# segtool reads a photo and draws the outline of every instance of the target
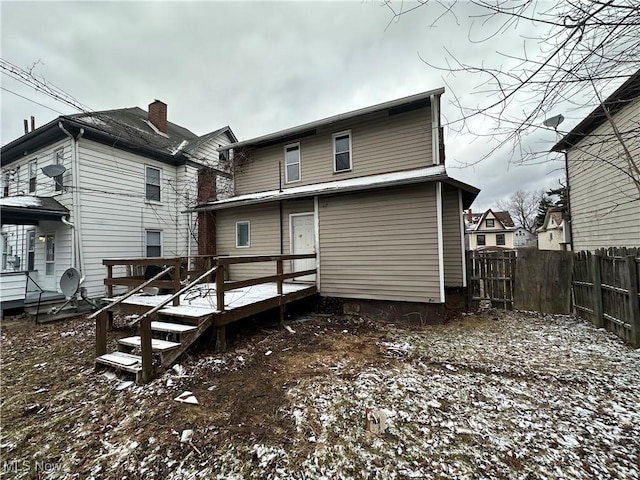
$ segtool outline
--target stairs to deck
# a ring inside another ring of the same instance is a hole
[[[151,321],[152,345],[154,373],[160,373],[171,366],[211,325],[211,315],[205,315],[198,317],[190,316],[184,319],[188,324],[183,322],[183,318],[166,313],[158,312],[158,316],[161,320]],[[127,375],[134,375],[137,382],[141,381],[142,375],[141,336],[137,335],[119,339],[116,351],[99,356],[95,360],[96,368],[108,368]],[[167,317],[166,322],[163,317]]]

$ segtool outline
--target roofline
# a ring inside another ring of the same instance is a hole
[[[607,121],[607,119],[601,103],[557,143],[551,149],[551,151],[558,152],[570,149],[599,126]],[[607,98],[602,102],[607,106],[610,113],[616,113],[630,103],[636,98],[640,96],[640,69],[633,74]]]
[[[232,148],[236,148],[270,142],[283,137],[287,137],[318,128],[329,124],[388,109],[429,99],[433,96],[438,96],[443,94],[445,90],[443,86],[440,88],[400,98],[344,113],[296,126],[250,139],[230,144],[218,149],[225,150]]]

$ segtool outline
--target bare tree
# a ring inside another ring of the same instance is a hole
[[[509,197],[501,201],[497,202],[498,207],[502,210],[509,212],[516,226],[522,227],[529,232],[534,233],[536,228],[536,218],[541,200],[544,198],[544,191],[530,191],[518,190]]]
[[[604,102],[600,92],[613,89],[638,70],[640,54],[640,3],[636,0],[574,0],[558,2],[541,2],[534,0],[470,0],[466,2],[446,2],[419,0],[417,4],[406,4],[400,0],[383,0],[393,15],[390,23],[418,9],[430,9],[431,26],[436,26],[447,17],[453,17],[457,23],[460,15],[470,15],[474,21],[469,32],[469,42],[488,44],[496,37],[507,31],[519,33],[523,46],[520,54],[500,53],[469,63],[454,51],[446,49],[446,61],[440,65],[424,60],[428,64],[445,72],[445,80],[463,73],[476,79],[470,82],[476,87],[462,99],[462,95],[447,85],[453,93],[453,103],[459,113],[458,118],[447,123],[451,129],[490,138],[494,147],[473,163],[479,162],[498,151],[510,151],[512,162],[522,165],[550,160],[549,148],[532,147],[531,137],[541,130],[553,130],[553,126],[543,126],[543,120],[561,111],[565,114],[594,108]],[[626,151],[625,156],[629,172],[640,192],[640,175],[639,160]],[[625,143],[608,114],[607,119],[614,131],[610,140]],[[633,136],[640,135],[640,127],[634,132],[625,132]]]

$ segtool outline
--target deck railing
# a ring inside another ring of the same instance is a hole
[[[196,285],[205,282],[215,283],[216,303],[217,315],[224,314],[226,310],[225,301],[225,292],[244,287],[276,282],[280,311],[280,325],[284,320],[283,284],[286,280],[316,274],[316,268],[284,273],[284,262],[288,261],[315,258],[315,253],[305,254],[208,257],[202,257],[201,268],[188,272],[192,274],[196,272],[200,274],[197,279],[182,288],[180,272],[184,262],[184,258],[109,259],[102,262],[108,269],[105,282],[109,296],[113,297],[113,286],[133,286],[135,291],[117,298],[109,305],[91,315],[89,318],[96,318],[96,355],[100,356],[107,353],[107,330],[112,308],[145,286],[157,286],[171,289],[174,293],[161,305],[155,306],[138,318],[141,341],[142,356],[142,380],[147,381],[153,376],[151,319],[162,308],[172,301],[175,306],[179,305],[180,296]],[[226,281],[231,265],[254,263],[261,262],[276,262],[276,274],[237,281]],[[113,277],[115,266],[135,266],[164,265],[165,269],[152,278],[146,281],[139,275]],[[217,349],[226,350],[225,322],[221,322],[217,327]],[[158,280],[167,273],[171,273],[171,280]],[[202,266],[208,267],[204,272]],[[214,273],[216,278],[211,278]]]

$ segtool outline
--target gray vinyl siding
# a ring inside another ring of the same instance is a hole
[[[443,217],[442,221],[443,235],[444,277],[444,282],[446,287],[459,287],[463,286],[463,270],[462,266],[463,260],[462,256],[461,218],[462,213],[460,209],[458,189],[442,183],[442,193]]]
[[[629,247],[640,246],[640,193],[627,173],[629,168],[619,141],[612,137],[611,128],[607,121],[568,152],[568,162],[572,227],[572,249],[576,251],[589,250],[605,247]],[[640,116],[640,97],[616,114],[613,119],[625,138],[625,142],[636,162],[640,156],[640,135],[623,132],[637,132],[638,120]]]
[[[216,211],[216,218],[217,248],[220,255],[240,256],[253,255],[275,255],[280,254],[279,218],[280,212],[278,201],[267,204]],[[313,213],[313,199],[309,198],[282,202],[282,251],[285,255],[290,253],[289,215],[297,213]],[[261,276],[272,275],[276,273],[276,266],[273,262],[242,265],[232,265],[229,274],[230,280],[241,280]],[[236,248],[236,222],[250,221],[250,248]],[[292,271],[290,262],[284,262],[284,272]]]
[[[236,170],[235,175],[236,195],[279,189],[279,171],[282,170],[281,176],[282,188],[287,188],[318,183],[424,167],[432,165],[432,134],[430,108],[426,107],[412,111],[390,116],[385,111],[371,114],[363,118],[334,123],[329,127],[320,128],[315,135],[297,139],[293,139],[271,146],[251,150],[248,160],[236,156]],[[352,153],[352,170],[347,172],[334,173],[332,134],[351,129]],[[286,183],[284,173],[284,145],[300,142],[301,180],[296,182]]]
[[[430,184],[405,188],[395,188],[374,192],[325,197],[320,198],[319,205],[321,285],[321,295],[334,297],[439,303],[440,295],[436,202],[435,185]]]

